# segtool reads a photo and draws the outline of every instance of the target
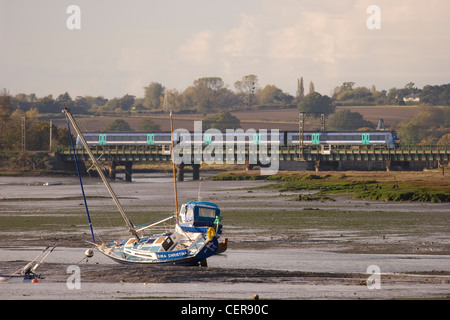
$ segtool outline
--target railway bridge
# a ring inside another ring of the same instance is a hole
[[[369,146],[345,146],[334,148],[328,148],[322,145],[305,147],[293,146],[280,146],[273,154],[269,152],[280,165],[280,170],[287,168],[291,170],[336,170],[421,170],[427,167],[434,168],[447,166],[450,156],[450,146],[425,146],[421,145],[397,147],[392,149]],[[133,163],[167,162],[172,160],[170,149],[166,146],[148,145],[150,146],[92,146],[91,151],[105,167],[111,179],[115,179],[117,166],[125,166],[126,181],[131,181]],[[220,158],[223,164],[246,164],[246,169],[251,170],[254,166],[268,166],[250,155],[249,147],[243,148],[235,147],[230,149],[225,147]],[[179,181],[184,181],[185,166],[192,166],[194,180],[198,180],[200,167],[203,162],[199,154],[205,152],[206,145],[199,149],[190,151],[190,157],[184,157],[185,161],[178,163],[177,175]],[[53,151],[58,160],[64,162],[73,162],[75,158],[72,149],[68,147],[56,147]],[[90,160],[88,154],[84,149],[76,149],[77,160],[85,162],[88,167]]]

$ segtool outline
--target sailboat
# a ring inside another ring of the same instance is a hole
[[[162,219],[139,226],[135,226],[126,215],[118,199],[106,178],[96,159],[90,149],[70,111],[66,107],[63,112],[68,120],[68,128],[70,134],[70,123],[74,128],[103,182],[109,192],[131,235],[125,239],[100,244],[96,242],[82,184],[81,177],[77,163],[77,168],[92,237],[92,249],[86,250],[86,257],[92,257],[94,248],[103,254],[119,263],[128,264],[159,265],[163,264],[178,265],[194,265],[207,266],[206,259],[218,253],[219,247],[218,238],[222,232],[220,210],[216,204],[208,202],[190,202],[182,205],[179,211],[178,206],[175,172],[175,163],[173,162],[174,172],[175,214]],[[168,232],[146,235],[151,228],[168,221],[173,221],[174,225]],[[172,136],[173,134],[172,114],[170,114]],[[77,162],[75,149],[72,143],[76,164]],[[172,138],[172,153],[174,145]]]

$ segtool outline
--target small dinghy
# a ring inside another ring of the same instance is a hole
[[[20,269],[15,272],[11,274],[0,274],[0,282],[4,282],[17,280],[21,282],[28,283],[33,282],[31,283],[36,283],[39,279],[44,278],[40,276],[42,275],[35,273],[36,269],[40,266],[51,252],[55,249],[56,245],[52,246],[54,247],[48,246],[42,251],[30,262]],[[43,254],[43,256],[38,262],[38,260]]]

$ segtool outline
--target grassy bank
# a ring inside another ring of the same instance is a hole
[[[350,172],[340,173],[336,172],[320,173],[285,173],[269,176],[262,176],[254,173],[240,172],[228,172],[220,173],[212,178],[217,181],[224,180],[260,180],[273,181],[273,183],[265,187],[276,188],[282,191],[292,191],[315,190],[319,192],[309,196],[299,195],[298,200],[304,200],[327,199],[330,194],[349,194],[356,199],[391,201],[412,201],[436,203],[445,202],[450,202],[450,184],[447,176],[442,176],[440,171],[429,171],[427,172],[398,172],[394,173],[380,172]]]

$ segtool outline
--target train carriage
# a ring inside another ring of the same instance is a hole
[[[87,133],[83,134],[84,137],[87,143],[92,146],[98,145],[113,146],[124,145],[128,146],[135,145],[164,145],[171,146],[171,133],[150,133],[118,132],[110,132],[108,133]],[[77,147],[82,147],[81,139],[78,136],[76,143]]]
[[[398,145],[399,140],[395,131],[382,131],[360,132],[343,132],[304,132],[303,137],[303,145],[307,146],[322,145],[326,145],[334,147],[337,146],[344,146],[348,145],[357,146],[381,146],[391,148],[393,148]],[[287,145],[299,145],[299,132],[287,132]]]
[[[248,131],[246,132],[220,133],[222,140],[213,133],[181,133],[174,132],[174,144],[182,143],[186,143],[194,145],[201,144],[205,146],[210,145],[221,144],[225,145],[230,142],[234,145],[249,145],[270,144],[276,141],[280,146],[294,146],[299,145],[299,132],[283,132],[273,133],[269,131],[266,133]],[[328,132],[304,132],[303,137],[303,146],[327,146],[333,148],[337,146],[369,146],[393,148],[399,144],[399,140],[395,131],[348,132],[342,131]],[[87,133],[83,135],[89,145],[108,146],[155,145],[170,147],[171,143],[171,133],[162,133],[111,132],[107,133]],[[77,141],[77,147],[81,147],[81,142],[78,136]]]

